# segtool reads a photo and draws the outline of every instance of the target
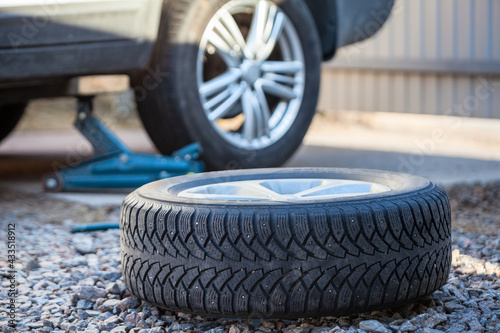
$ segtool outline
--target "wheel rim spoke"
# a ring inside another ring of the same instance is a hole
[[[231,85],[223,91],[213,97],[203,104],[203,105],[205,109],[210,110],[215,106],[217,105],[226,99],[232,94],[235,89],[235,85]]]
[[[252,56],[254,58],[258,50],[261,46],[263,42],[264,33],[269,10],[269,5],[267,1],[261,0],[255,7],[254,13],[247,40],[247,45],[248,51]]]
[[[221,17],[220,19],[224,24],[227,28],[229,32],[236,42],[241,51],[243,52],[246,58],[250,58],[251,54],[248,51],[247,45],[240,29],[231,14],[226,10],[222,9]]]
[[[299,83],[299,81],[297,78],[290,76],[272,73],[265,73],[262,78],[269,80],[281,83],[292,85]]]
[[[354,195],[362,193],[369,193],[371,189],[372,185],[368,183],[364,184],[352,183],[354,184],[338,184],[334,183],[332,184],[328,184],[307,190],[296,194],[297,197],[306,197],[319,196],[327,194],[331,196],[340,195],[347,195],[344,193],[349,193],[349,195]]]
[[[200,94],[206,97],[210,96],[215,93],[225,88],[231,84],[236,83],[241,77],[241,71],[236,69],[231,69],[225,73],[209,81],[205,82],[200,86],[199,90]]]
[[[259,129],[261,129],[261,135],[264,135],[268,137],[270,136],[270,129],[269,125],[270,113],[269,107],[264,91],[261,86],[260,84],[256,83],[255,86],[255,90],[254,94],[256,99],[257,100],[260,107],[259,110],[260,110],[262,115],[261,120],[261,124],[259,125]]]
[[[215,47],[221,57],[224,61],[228,67],[237,67],[240,63],[239,59],[231,54],[231,52],[234,52],[230,46],[214,31],[212,31],[208,38],[208,42]]]
[[[244,93],[242,97],[242,103],[243,111],[245,118],[243,125],[243,134],[245,138],[250,143],[255,137],[257,121],[255,111],[254,113],[255,104],[254,97],[252,93],[250,88],[247,88]]]
[[[302,62],[296,61],[264,61],[261,66],[261,70],[265,72],[272,72],[282,74],[294,74],[303,70],[304,66]]]
[[[266,79],[257,79],[259,85],[260,85],[265,92],[274,96],[279,97],[283,99],[290,100],[296,98],[297,96],[293,89],[289,87],[276,82]]]
[[[247,87],[247,83],[243,82],[238,85],[238,86],[226,100],[211,113],[209,115],[209,120],[214,121],[220,118],[225,116],[235,104],[239,101]]]
[[[258,52],[256,58],[260,60],[265,60],[270,56],[276,45],[277,41],[281,34],[286,21],[285,15],[282,13],[277,13],[273,19],[273,23],[269,24],[272,28],[266,40],[265,44]]]
[[[235,36],[233,36],[229,30],[223,25],[221,21],[218,21],[215,26],[215,29],[217,29],[228,47],[229,51],[229,54],[234,58],[233,54],[236,54],[238,59],[234,59],[234,61],[238,60],[241,58],[242,53],[242,49],[240,48],[238,43],[236,40]],[[234,46],[238,45],[237,47]],[[233,45],[233,47],[230,46]],[[239,60],[238,62],[239,65]]]

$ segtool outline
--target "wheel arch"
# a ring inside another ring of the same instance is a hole
[[[317,30],[320,37],[323,56],[323,60],[328,60],[332,58],[338,48],[361,41],[370,37],[377,33],[389,17],[394,4],[394,0],[344,0],[326,1],[304,0],[308,7],[316,24]]]

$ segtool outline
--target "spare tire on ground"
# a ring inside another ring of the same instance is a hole
[[[131,193],[123,202],[121,216],[122,269],[125,282],[131,293],[162,308],[211,316],[285,318],[334,316],[400,305],[430,294],[447,282],[451,259],[451,232],[449,199],[445,191],[422,177],[381,171],[313,168],[281,168],[228,171],[199,174],[166,179],[148,184]]]

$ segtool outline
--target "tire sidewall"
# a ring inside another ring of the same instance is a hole
[[[269,169],[235,170],[202,173],[165,179],[147,184],[136,190],[137,194],[143,198],[176,204],[220,206],[224,207],[231,206],[260,207],[269,206],[294,207],[333,203],[370,202],[374,200],[396,200],[407,195],[429,190],[435,187],[433,183],[422,177],[407,174],[377,170],[332,168],[271,168]],[[379,193],[373,193],[356,196],[323,199],[316,202],[310,201],[236,201],[188,198],[178,196],[178,193],[185,189],[212,184],[253,180],[290,179],[337,179],[370,182],[390,187],[390,191]]]

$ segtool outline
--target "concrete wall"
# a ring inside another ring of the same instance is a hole
[[[325,110],[350,110],[404,112],[428,114],[450,114],[475,117],[500,118],[500,0],[397,0],[391,17],[387,23],[375,37],[364,42],[341,49],[333,60],[323,65],[322,87],[319,108]]]

